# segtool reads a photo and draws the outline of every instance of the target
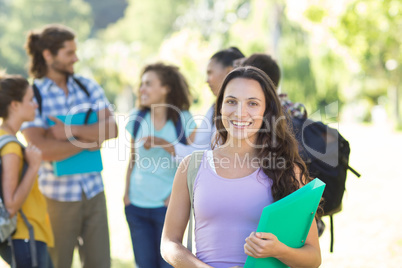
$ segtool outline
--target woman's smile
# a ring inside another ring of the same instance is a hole
[[[248,127],[252,125],[252,122],[248,121],[244,121],[230,120],[230,122],[235,128],[239,128],[243,129]]]

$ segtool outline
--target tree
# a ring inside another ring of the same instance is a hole
[[[354,0],[348,7],[340,19],[339,25],[332,29],[334,34],[342,45],[347,47],[351,55],[356,58],[360,65],[360,70],[356,75],[357,78],[363,80],[362,87],[363,96],[370,98],[377,104],[379,97],[388,93],[389,99],[394,100],[394,115],[398,123],[402,125],[401,115],[399,109],[400,103],[401,79],[402,65],[399,63],[402,62],[402,2],[397,0],[385,0],[381,1],[371,0]]]
[[[45,24],[54,23],[60,23],[68,26],[74,29],[78,35],[78,39],[84,39],[89,34],[91,27],[91,11],[89,5],[80,0],[63,0],[53,1],[39,0],[35,1],[25,0],[16,0],[12,1],[2,1],[0,6],[1,8],[0,15],[0,48],[0,68],[6,68],[8,73],[15,73],[27,76],[27,72],[25,67],[28,60],[24,47],[26,36],[29,30],[43,27]]]
[[[318,107],[318,103],[322,103],[325,98],[325,94],[323,98],[318,98],[315,76],[312,67],[309,50],[310,44],[309,35],[296,24],[288,21],[284,16],[281,21],[281,27],[282,31],[279,43],[279,49],[280,53],[282,77],[281,82],[281,87],[283,92],[288,94],[290,99],[294,102],[299,102],[304,104],[309,112],[316,110]]]
[[[100,38],[106,42],[120,40],[128,44],[136,43],[141,47],[140,52],[143,58],[156,55],[158,52],[159,46],[167,36],[175,31],[175,22],[177,17],[186,11],[187,1],[183,0],[167,0],[163,1],[155,0],[149,0],[145,1],[137,0],[131,0],[126,10],[126,13],[124,17],[115,23],[109,26],[105,31],[101,31]]]

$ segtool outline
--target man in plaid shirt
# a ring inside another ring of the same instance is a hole
[[[28,36],[26,47],[30,60],[30,73],[34,78],[34,84],[42,97],[36,99],[39,105],[34,121],[23,124],[22,131],[27,141],[36,144],[42,152],[44,160],[41,167],[39,180],[41,192],[47,197],[48,210],[55,238],[55,248],[49,249],[55,268],[71,267],[74,249],[78,245],[81,260],[84,267],[110,267],[110,251],[107,215],[104,189],[101,174],[97,172],[60,176],[55,176],[51,162],[66,159],[80,152],[84,149],[95,150],[99,149],[103,141],[117,136],[117,126],[102,88],[94,81],[74,74],[74,65],[77,61],[75,36],[72,30],[60,25],[49,25],[39,32],[31,32]],[[91,108],[98,116],[98,123],[87,125],[77,125],[65,127],[64,123],[55,117],[61,115],[73,114]],[[55,125],[49,126],[48,118],[54,121]]]

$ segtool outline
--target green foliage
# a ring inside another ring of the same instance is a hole
[[[401,92],[401,78],[400,74],[402,70],[402,34],[402,2],[397,0],[385,0],[381,1],[371,0],[354,0],[348,7],[345,12],[341,17],[338,25],[331,29],[341,44],[347,47],[349,52],[360,64],[360,71],[355,78],[361,81],[360,86],[361,96],[370,99],[376,104],[379,96],[388,94],[392,91]],[[401,114],[394,107],[396,120],[401,122]],[[395,98],[393,106],[398,107],[399,100]]]
[[[214,98],[210,90],[205,82],[206,78],[206,68],[208,60],[212,54],[209,42],[205,41],[201,33],[192,31],[189,29],[184,29],[179,32],[173,34],[169,39],[165,40],[161,46],[159,54],[161,60],[168,63],[178,66],[188,81],[194,102],[195,102],[191,109],[204,113],[208,108]]]
[[[366,72],[370,73],[370,75],[383,76],[386,71],[385,65],[387,60],[393,59],[401,61],[402,57],[401,55],[402,31],[402,2],[393,0],[375,1],[377,0],[357,0],[350,5],[343,16],[341,17],[339,27],[334,28],[333,31],[340,42],[348,47],[351,52],[361,63],[362,69]]]
[[[271,39],[269,24],[269,17],[272,13],[271,5],[268,2],[260,0],[255,0],[244,3],[238,7],[238,14],[245,14],[233,24],[229,32],[229,40],[225,40],[226,44],[234,44],[239,47],[246,56],[256,52],[262,53],[268,50],[272,53],[273,48],[269,49],[269,46]],[[268,12],[261,12],[261,10],[265,10]]]
[[[321,0],[305,6],[303,16],[290,21],[284,6],[296,3],[286,0],[272,2],[263,0],[163,0],[133,0],[113,2],[89,0],[56,0],[52,1],[0,0],[0,68],[7,68],[9,73],[26,74],[27,57],[23,46],[28,30],[40,28],[49,23],[62,23],[74,29],[78,35],[78,49],[80,61],[77,65],[77,72],[95,78],[104,88],[111,101],[126,87],[137,89],[140,72],[144,65],[157,61],[163,61],[177,65],[186,76],[192,89],[193,94],[198,102],[196,106],[205,108],[213,98],[205,82],[205,70],[209,57],[218,50],[236,45],[247,55],[257,52],[270,54],[279,61],[282,71],[281,91],[288,93],[291,100],[304,103],[310,112],[336,101],[343,103],[349,97],[365,99],[365,103],[376,105],[381,97],[393,90],[396,97],[401,83],[402,59],[402,2],[397,0],[352,0],[339,19],[328,7],[331,0]],[[340,43],[335,45],[325,40],[318,42],[316,37],[324,31]],[[339,50],[339,44],[347,48],[347,52]],[[126,4],[124,16],[114,23],[121,15]],[[311,30],[311,26],[322,29],[318,31]],[[339,21],[329,25],[327,21]]]
[[[106,43],[98,39],[89,39],[84,42],[79,44],[79,56],[81,60],[77,64],[77,71],[87,76],[93,77],[104,89],[109,101],[113,103],[120,92],[126,87],[136,87],[136,83],[138,82],[139,68],[138,64],[139,60],[138,53],[138,48],[134,45],[125,44],[124,42],[118,41]]]
[[[318,108],[322,108],[336,101],[342,106],[343,102],[343,97],[340,90],[347,87],[349,77],[346,71],[346,67],[342,58],[338,55],[326,45],[320,45],[310,52],[312,64],[312,68],[314,72],[315,80],[317,91],[315,98]]]
[[[231,38],[230,26],[243,18],[247,17],[248,11],[247,1],[214,1],[196,0],[192,1],[176,0],[161,1],[153,0],[143,2],[131,0],[127,9],[125,17],[98,34],[104,46],[108,46],[119,40],[123,41],[121,45],[127,47],[136,47],[137,51],[125,57],[135,58],[131,63],[130,68],[135,70],[129,77],[123,69],[119,69],[120,77],[120,91],[127,83],[134,88],[137,88],[139,71],[145,64],[157,61],[163,61],[177,65],[187,78],[191,88],[197,108],[208,106],[213,98],[208,89],[205,82],[205,71],[208,59],[217,50],[230,45],[237,45]],[[94,76],[106,78],[112,71],[109,65],[100,64],[101,68],[94,71]],[[125,61],[118,54],[102,53],[95,61],[100,62],[111,57]]]
[[[193,0],[191,4],[187,9],[178,19],[177,22],[178,27],[192,29],[200,32],[205,39],[211,42],[218,42],[222,47],[226,47],[230,41],[231,28],[237,21],[246,19],[248,17],[250,10],[250,0],[233,0],[229,1],[221,0],[214,1],[208,0]]]
[[[304,12],[304,16],[314,23],[321,23],[325,16],[326,17],[327,15],[327,11],[323,8],[319,6],[315,5],[312,5],[308,7],[308,9]]]
[[[317,91],[315,79],[309,55],[309,39],[307,33],[303,31],[300,27],[295,24],[290,22],[283,18],[282,23],[283,36],[280,43],[281,66],[282,76],[281,88],[283,93],[287,93],[290,99],[294,102],[299,102],[304,104],[309,111],[313,111],[317,109]]]
[[[0,68],[6,68],[9,73],[15,73],[27,75],[25,66],[28,59],[25,52],[24,47],[26,36],[29,30],[40,28],[49,23],[60,23],[69,26],[75,30],[79,39],[87,36],[91,28],[91,11],[89,5],[80,0],[61,0],[53,1],[39,0],[35,1],[25,0],[15,0],[13,1],[6,1],[2,2],[0,17]]]
[[[129,44],[135,42],[137,42],[141,47],[141,55],[145,58],[151,55],[154,55],[165,38],[174,31],[175,27],[174,26],[176,18],[186,10],[187,5],[187,1],[183,0],[166,0],[162,1],[156,0],[149,0],[145,1],[137,0],[131,0],[127,9],[124,17],[116,23],[108,27],[104,32],[100,34],[101,39],[106,41],[111,40],[121,40]]]

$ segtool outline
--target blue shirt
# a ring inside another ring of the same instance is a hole
[[[70,114],[82,112],[87,110],[91,107],[95,112],[105,109],[109,107],[109,103],[104,94],[103,90],[96,82],[80,76],[75,76],[87,89],[89,96],[82,90],[72,77],[69,77],[67,83],[68,95],[49,78],[35,79],[34,82],[41,94],[42,98],[42,114],[40,115],[37,108],[35,119],[33,121],[23,123],[21,130],[32,127],[49,128],[47,119],[49,115],[53,116]],[[82,192],[84,192],[88,200],[104,190],[101,174],[98,172],[55,177],[51,162],[43,161],[39,173],[39,186],[42,193],[49,198],[60,201],[80,201],[82,197]]]
[[[173,144],[178,143],[176,129],[174,123],[169,119],[161,130],[156,130],[151,120],[150,112],[148,112],[141,122],[140,127],[135,138],[135,164],[130,179],[129,196],[131,203],[138,207],[147,208],[155,208],[164,206],[164,200],[170,195],[174,178],[178,164],[168,152],[162,148],[151,148],[148,150],[144,149],[142,138],[149,136],[160,137]],[[196,126],[191,114],[187,111],[181,111],[181,118],[184,131],[186,138],[192,133]],[[135,110],[130,113],[129,120],[126,126],[126,130],[133,136],[133,124],[137,117],[138,110]]]

